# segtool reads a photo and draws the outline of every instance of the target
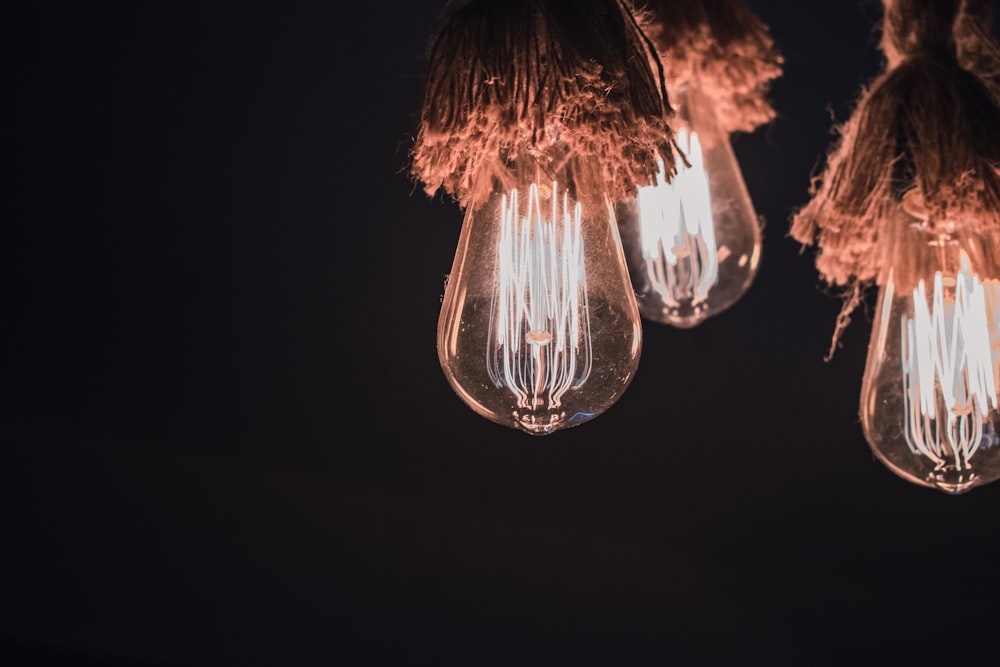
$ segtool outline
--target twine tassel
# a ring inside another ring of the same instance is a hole
[[[412,172],[430,196],[443,191],[465,208],[474,196],[474,180],[481,171],[515,159],[523,152],[544,156],[558,144],[572,151],[599,158],[612,196],[622,198],[641,185],[653,184],[658,169],[657,156],[663,156],[668,164],[674,163],[673,133],[668,122],[672,113],[654,48],[624,0],[474,0],[455,12],[435,39],[429,55],[426,90],[418,134],[412,151]]]
[[[881,47],[885,56],[885,69],[862,94],[851,117],[838,129],[839,138],[827,157],[825,171],[811,183],[810,201],[792,217],[790,235],[802,244],[818,246],[816,266],[825,282],[849,288],[844,293],[857,295],[853,283],[881,284],[883,274],[905,253],[893,245],[892,219],[904,193],[916,191],[930,228],[946,221],[950,229],[983,236],[994,250],[1000,250],[1000,110],[996,74],[1000,69],[1000,48],[982,29],[993,16],[983,0],[884,0]],[[848,313],[839,318],[834,343],[849,319]],[[856,307],[859,301],[853,297],[845,306]]]

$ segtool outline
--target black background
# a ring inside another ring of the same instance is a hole
[[[406,172],[422,96],[424,49],[445,3],[7,3],[1,9],[7,168],[3,209],[3,318],[0,600],[3,664],[191,666],[238,665],[430,665],[953,664],[997,660],[1000,483],[954,497],[906,483],[872,458],[856,416],[871,319],[859,310],[832,362],[824,361],[841,301],[819,283],[811,254],[787,237],[790,215],[807,201],[809,181],[860,91],[880,67],[877,26],[882,6],[873,0],[752,1],[787,61],[770,97],[780,115],[771,125],[733,139],[749,191],[766,224],[761,268],[753,287],[731,310],[687,332],[647,323],[638,375],[620,401],[587,425],[542,438],[522,434],[477,417],[448,387],[435,354],[435,325],[463,216],[454,203],[426,197]]]

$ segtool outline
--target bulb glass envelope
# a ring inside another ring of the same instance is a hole
[[[732,306],[751,285],[759,264],[761,245],[760,226],[727,134],[722,132],[710,101],[690,84],[671,94],[678,112],[676,125],[678,149],[687,159],[687,164],[677,155],[675,176],[668,181],[661,172],[656,184],[639,187],[636,197],[618,206],[626,257],[641,314],[645,319],[684,328],[694,326]]]
[[[485,172],[466,213],[439,320],[437,337],[439,361],[452,388],[477,413],[495,422],[539,436],[584,423],[602,413],[620,397],[635,375],[641,350],[641,322],[627,272],[614,210],[594,159],[582,159],[569,151],[554,160],[537,160],[524,154],[504,168]]]
[[[860,413],[865,436],[878,458],[894,472],[911,482],[957,494],[1000,478],[1000,413],[998,409],[998,385],[1000,368],[1000,273],[987,245],[977,236],[938,225],[935,232],[900,208],[898,213],[897,250],[905,253],[882,280],[862,386]]]

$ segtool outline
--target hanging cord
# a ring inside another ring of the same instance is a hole
[[[1000,180],[995,169],[1000,165],[1000,115],[995,74],[1000,70],[997,44],[986,30],[992,17],[989,4],[980,0],[884,0],[881,47],[885,57],[885,69],[863,92],[850,118],[839,129],[840,138],[828,155],[824,172],[812,181],[810,201],[792,217],[790,235],[804,245],[818,245],[816,265],[824,282],[844,288],[845,302],[834,335],[831,351],[860,301],[857,296],[867,284],[881,284],[885,270],[906,253],[893,238],[891,221],[904,193],[917,190],[930,229],[938,220],[961,225],[971,233],[989,235],[991,244],[1000,244]]]
[[[431,44],[420,126],[412,152],[411,172],[429,196],[442,191],[464,207],[486,193],[475,191],[477,178],[485,170],[499,175],[524,152],[542,160],[550,153],[572,151],[599,159],[610,195],[625,198],[639,186],[655,183],[659,155],[673,165],[674,136],[668,121],[672,115],[664,79],[653,46],[640,29],[628,3],[615,0],[471,0],[452,14]]]

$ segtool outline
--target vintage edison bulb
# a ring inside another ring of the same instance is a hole
[[[1000,270],[991,249],[978,238],[949,225],[932,225],[900,209],[897,213],[895,260],[880,290],[862,385],[860,412],[864,433],[875,454],[890,470],[908,481],[956,495],[1000,477],[1000,435],[998,431],[998,375],[1000,356]]]
[[[620,397],[633,378],[641,352],[641,321],[629,280],[613,207],[596,162],[565,151],[558,158],[543,160],[524,155],[502,167],[483,170],[463,224],[438,323],[437,346],[440,363],[454,391],[479,415],[506,426],[539,436],[581,424],[601,414]]]
[[[670,98],[676,104],[677,118],[675,122],[676,143],[691,165],[686,167],[678,155],[675,175],[668,183],[662,170],[655,184],[638,188],[637,197],[619,205],[619,213],[626,256],[641,315],[648,320],[685,328],[694,326],[729,307],[743,295],[754,279],[760,258],[761,238],[759,219],[753,207],[727,133],[721,131],[711,100],[691,84],[671,93]]]

